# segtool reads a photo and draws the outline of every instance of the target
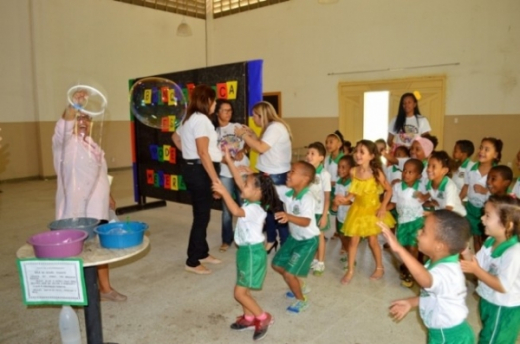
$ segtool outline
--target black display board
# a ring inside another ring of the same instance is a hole
[[[174,145],[171,138],[173,132],[164,131],[146,126],[132,115],[133,153],[134,185],[134,197],[136,202],[141,205],[146,203],[146,197],[182,203],[191,203],[190,196],[183,181],[181,167],[183,162],[182,153]],[[261,75],[261,61],[252,61],[229,64],[193,70],[156,75],[152,77],[161,77],[171,80],[181,87],[187,100],[191,89],[196,85],[203,84],[209,85],[216,90],[218,98],[228,99],[234,106],[233,122],[247,124],[249,103],[248,71],[251,73],[251,68],[248,69],[248,64],[259,63],[258,71]],[[221,200],[216,200],[212,206],[216,209],[221,209]],[[129,81],[130,87],[138,80],[151,76],[133,79]],[[251,79],[258,83],[258,74]],[[261,81],[259,90],[261,98]]]

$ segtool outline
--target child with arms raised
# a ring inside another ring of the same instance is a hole
[[[213,183],[213,191],[221,195],[232,215],[238,218],[235,230],[234,240],[238,247],[236,255],[237,279],[234,291],[234,297],[241,305],[243,309],[243,315],[237,318],[236,322],[231,325],[231,329],[240,331],[251,328],[255,330],[253,337],[254,341],[261,339],[266,335],[268,328],[274,321],[271,315],[263,310],[251,295],[251,289],[261,289],[265,278],[267,267],[267,254],[263,244],[265,239],[262,231],[268,208],[274,208],[279,201],[272,181],[269,177],[262,174],[251,174],[242,179],[227,149],[226,150],[225,159],[238,187],[241,191],[241,196],[244,200],[242,207],[237,204],[224,185],[220,183]]]
[[[451,159],[445,151],[437,151],[432,153],[428,162],[427,171],[429,180],[426,186],[426,190],[430,197],[430,201],[426,202],[425,206],[437,209],[445,209],[457,212],[462,216],[466,216],[466,210],[461,202],[456,184],[448,177],[451,172]]]
[[[482,245],[483,237],[483,227],[480,220],[484,204],[489,196],[489,192],[486,184],[487,180],[487,176],[492,167],[501,161],[501,153],[503,145],[502,141],[499,139],[488,137],[482,140],[479,148],[478,157],[478,162],[465,174],[465,184],[460,193],[460,198],[464,200],[467,195],[468,200],[466,203],[467,216],[473,237],[473,241],[475,252],[479,251]]]
[[[385,177],[382,167],[378,149],[374,142],[367,140],[361,140],[356,145],[354,156],[357,166],[350,170],[352,182],[346,201],[353,201],[342,229],[343,233],[350,238],[348,254],[348,270],[341,280],[341,284],[348,284],[353,277],[356,258],[357,248],[361,237],[368,237],[368,241],[376,263],[375,269],[370,278],[374,280],[380,280],[384,274],[381,249],[377,240],[377,236],[381,232],[376,223],[382,220],[393,228],[395,221],[386,208],[392,196],[392,189]],[[383,201],[380,201],[380,195],[384,193]]]
[[[309,304],[305,294],[309,291],[298,277],[307,277],[310,266],[318,245],[320,230],[316,224],[315,213],[315,200],[308,188],[315,178],[315,168],[307,162],[299,161],[292,165],[287,177],[286,186],[276,186],[280,198],[285,204],[286,211],[275,212],[275,219],[281,223],[289,223],[289,236],[287,240],[272,260],[272,266],[275,271],[282,275],[290,290],[285,297],[297,299],[294,303],[287,308],[288,312],[297,314],[308,308]]]
[[[515,343],[520,333],[520,246],[519,242],[520,228],[520,202],[508,196],[491,196],[485,205],[482,221],[485,227],[485,234],[489,236],[480,251],[474,257],[470,253],[464,256],[469,260],[463,260],[461,264],[463,272],[475,274],[479,281],[476,291],[481,298],[479,308],[483,328],[479,334],[479,344]]]
[[[324,259],[325,257],[325,237],[324,232],[330,228],[329,214],[331,186],[331,176],[328,171],[324,168],[323,163],[326,153],[324,145],[320,142],[314,142],[309,145],[306,157],[306,161],[312,165],[313,165],[316,170],[315,179],[311,184],[309,189],[315,200],[315,212],[316,222],[320,230],[318,250],[317,251],[316,256],[311,265],[311,269],[314,269],[313,274],[317,276],[321,276],[325,269]]]
[[[423,164],[420,160],[411,158],[405,164],[402,174],[401,181],[393,186],[392,198],[388,208],[397,210],[397,228],[396,233],[398,242],[414,257],[418,260],[417,238],[417,234],[424,225],[422,202],[418,195],[419,186],[423,168]],[[404,264],[400,265],[400,277],[402,280],[401,284],[406,287],[411,288],[414,283],[412,276]]]
[[[424,266],[399,244],[389,228],[384,223],[379,223],[391,249],[399,255],[419,286],[422,288],[419,296],[392,302],[390,309],[391,315],[397,320],[403,319],[413,307],[419,307],[420,316],[428,330],[428,344],[450,343],[457,344],[474,344],[475,340],[473,331],[466,320],[468,310],[465,300],[467,292],[464,275],[459,262],[459,254],[467,247],[470,235],[467,221],[457,213],[443,209],[435,211],[425,219],[424,229],[420,231],[417,238],[419,251],[431,258]]]

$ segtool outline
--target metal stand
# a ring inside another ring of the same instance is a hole
[[[97,266],[84,267],[84,275],[87,292],[88,305],[84,307],[87,341],[88,344],[103,344],[102,322],[101,317],[100,298],[97,275]]]

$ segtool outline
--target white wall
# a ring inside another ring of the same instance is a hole
[[[2,9],[0,13],[0,45],[2,49],[0,64],[2,80],[7,81],[0,83],[0,103],[2,107],[0,122],[55,121],[66,104],[66,90],[78,82],[92,81],[104,88],[108,96],[109,108],[105,120],[128,120],[128,78],[205,67],[205,25],[202,19],[186,18],[193,31],[193,37],[185,38],[176,36],[176,29],[183,16],[107,0],[2,0]]]
[[[264,91],[281,91],[284,117],[333,117],[338,115],[337,85],[344,81],[395,79],[404,77],[447,74],[447,115],[481,114],[520,114],[520,0],[489,1],[485,0],[451,0],[425,1],[396,0],[392,1],[370,0],[340,0],[337,4],[321,5],[314,0],[295,0],[279,4],[214,20],[210,23],[209,32],[210,41],[209,64],[214,65],[250,59],[264,59]],[[460,62],[459,66],[331,76],[327,73],[387,69],[442,64]]]

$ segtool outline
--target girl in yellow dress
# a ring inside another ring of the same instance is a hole
[[[348,269],[341,281],[343,285],[350,283],[354,273],[354,266],[356,259],[357,247],[361,237],[368,237],[369,245],[375,259],[376,267],[370,278],[374,280],[380,280],[384,274],[381,249],[376,237],[382,232],[376,223],[381,220],[391,228],[395,226],[395,220],[387,210],[387,205],[392,197],[392,188],[386,179],[381,165],[380,154],[375,143],[368,140],[360,140],[355,147],[354,156],[357,166],[350,170],[352,182],[349,193],[344,200],[354,200],[341,231],[351,239],[348,249]],[[379,197],[384,193],[383,198],[381,202]]]

